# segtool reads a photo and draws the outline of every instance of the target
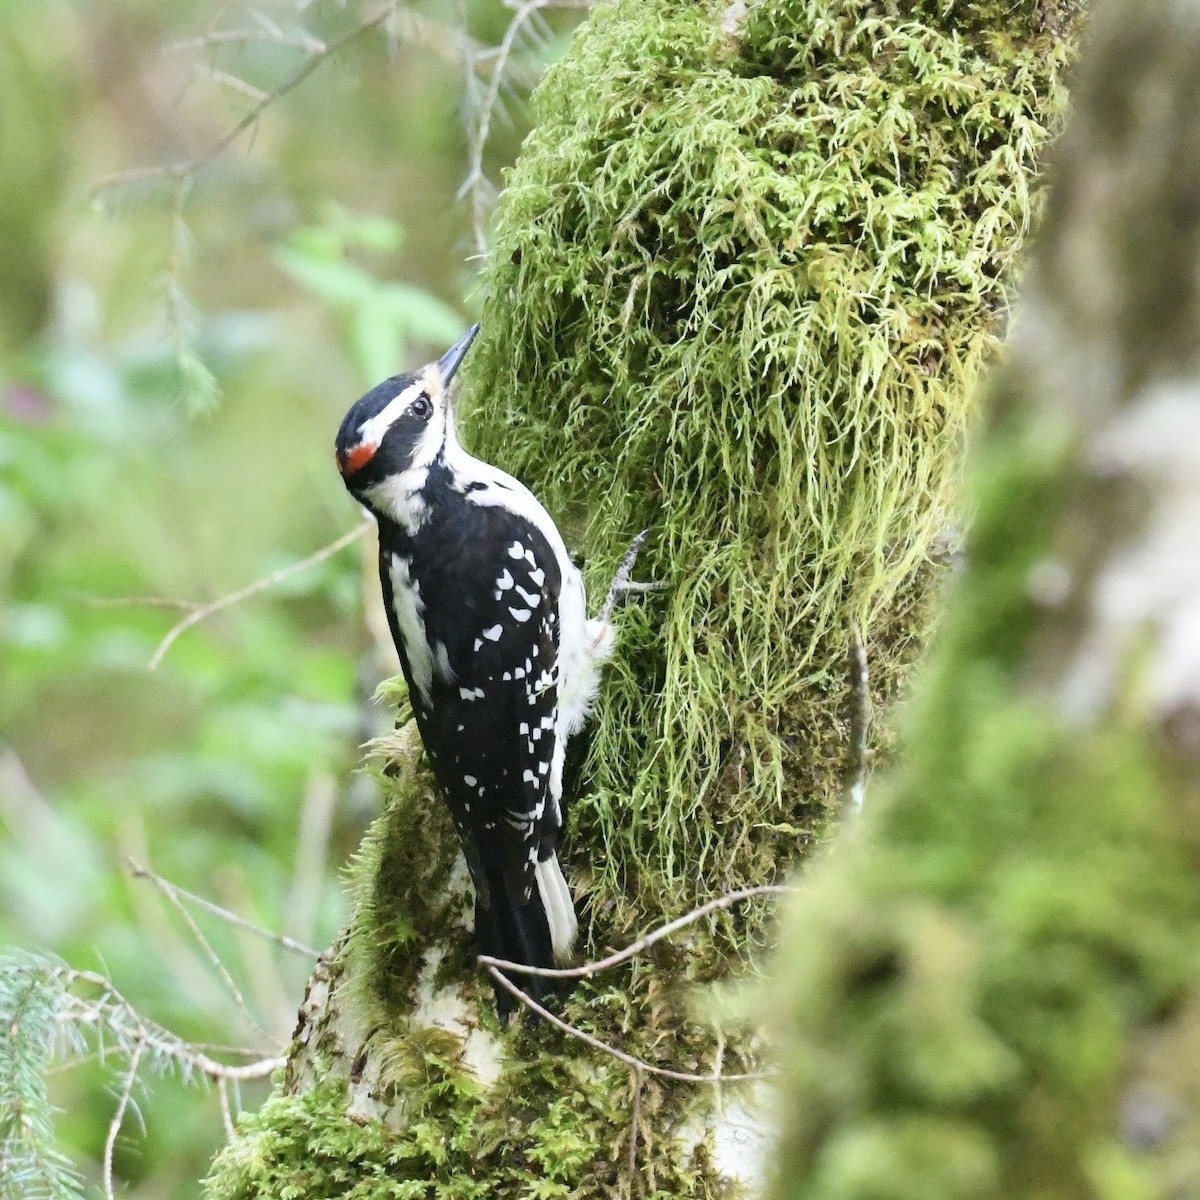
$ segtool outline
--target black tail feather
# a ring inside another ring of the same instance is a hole
[[[485,907],[477,892],[475,908],[475,936],[479,952],[494,957],[531,966],[551,968],[555,965],[548,920],[536,887],[527,902],[506,888],[502,878],[489,879],[490,905]],[[559,990],[556,980],[510,971],[507,975],[512,983],[540,1003]],[[499,983],[492,978],[498,1016],[503,1024],[520,1001]]]

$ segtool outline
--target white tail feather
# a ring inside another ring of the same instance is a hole
[[[547,918],[555,960],[561,965],[570,960],[577,932],[577,922],[569,889],[556,856],[552,853],[547,859],[536,864],[535,877],[538,889]]]

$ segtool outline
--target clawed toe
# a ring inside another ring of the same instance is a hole
[[[630,577],[639,552],[648,534],[649,530],[643,530],[633,538],[613,578],[598,618],[602,622],[607,621],[617,604],[623,601],[630,595],[647,593],[665,588],[666,583],[630,581]]]

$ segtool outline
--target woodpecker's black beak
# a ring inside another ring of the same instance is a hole
[[[479,330],[479,325],[475,324],[439,359],[437,365],[443,390],[448,390],[449,386]]]

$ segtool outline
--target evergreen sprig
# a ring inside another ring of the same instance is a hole
[[[104,1151],[104,1194],[112,1196],[112,1151],[135,1086],[145,1074],[176,1073],[183,1082],[215,1082],[227,1106],[226,1088],[245,1080],[263,1078],[284,1064],[282,1058],[267,1056],[236,1065],[222,1063],[139,1013],[103,974],[73,969],[52,956],[11,949],[0,952],[0,1200],[76,1200],[85,1194],[81,1178],[56,1144],[46,1070],[53,1057],[76,1061],[93,1050],[116,1072],[118,1101]]]
[[[0,955],[0,1200],[75,1200],[83,1195],[80,1177],[56,1145],[52,1107],[47,1093],[46,1066],[64,1036],[72,1046],[79,1034],[61,1020],[67,998],[64,966],[50,957],[10,950]]]

